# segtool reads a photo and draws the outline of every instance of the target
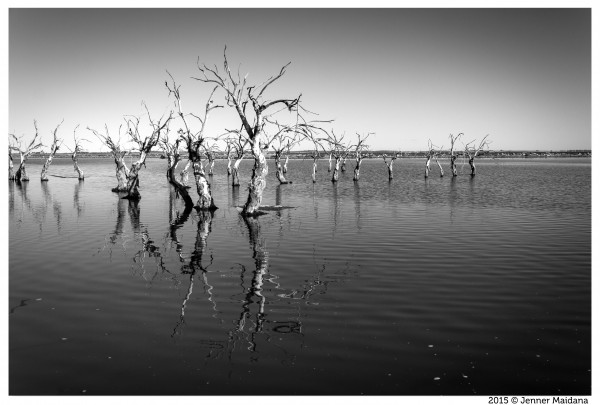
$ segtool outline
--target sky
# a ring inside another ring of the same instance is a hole
[[[44,144],[50,144],[52,130],[64,119],[59,134],[70,148],[73,144],[73,132],[78,123],[77,135],[89,141],[83,146],[90,151],[108,151],[86,127],[117,134],[124,115],[142,115],[144,101],[155,119],[175,108],[164,84],[168,70],[180,84],[184,111],[200,115],[213,86],[191,79],[199,74],[195,63],[222,66],[225,45],[230,65],[256,85],[279,72],[282,66],[291,61],[285,75],[268,89],[267,98],[291,98],[302,94],[303,107],[318,114],[314,119],[335,120],[324,127],[353,139],[358,134],[374,133],[367,142],[372,150],[389,149],[404,151],[426,150],[429,140],[438,147],[449,148],[449,135],[462,132],[464,141],[479,140],[488,135],[493,150],[544,150],[591,149],[591,61],[591,9],[506,8],[474,9],[407,8],[297,9],[203,9],[11,8],[8,13],[9,93],[8,132],[30,139],[34,133],[33,120],[37,120]],[[239,117],[227,107],[208,118],[207,135],[219,135],[226,129],[239,128]],[[216,92],[214,101],[224,105],[223,92]],[[173,132],[181,125],[178,121],[170,125]]]

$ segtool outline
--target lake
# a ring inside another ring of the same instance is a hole
[[[361,395],[591,395],[591,158],[555,159],[478,159],[476,177],[470,178],[468,164],[458,162],[459,177],[451,178],[446,160],[444,178],[434,163],[430,177],[425,180],[423,159],[396,159],[393,180],[389,181],[384,160],[363,160],[360,182],[352,182],[353,160],[336,185],[330,181],[326,159],[320,160],[316,185],[311,180],[312,160],[290,160],[286,177],[294,183],[278,186],[272,159],[263,204],[287,207],[245,222],[236,207],[244,203],[252,162],[244,159],[240,172],[242,186],[235,190],[228,184],[225,161],[217,160],[211,182],[217,209],[213,215],[186,212],[166,181],[166,160],[151,159],[140,173],[141,199],[136,205],[109,191],[116,186],[114,163],[108,159],[79,160],[87,179],[79,183],[69,159],[55,159],[50,169],[50,182],[39,182],[41,160],[27,163],[31,182],[20,185],[9,182],[9,394],[14,395]]]

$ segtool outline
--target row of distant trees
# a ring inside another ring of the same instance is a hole
[[[360,180],[360,167],[365,154],[369,150],[368,139],[373,133],[362,134],[356,133],[356,137],[347,137],[324,127],[333,121],[315,119],[316,114],[302,106],[301,94],[290,98],[267,99],[266,91],[284,75],[290,63],[282,67],[277,74],[258,84],[248,84],[247,75],[242,78],[239,71],[230,70],[225,47],[223,69],[197,63],[198,75],[192,78],[213,87],[201,113],[183,110],[181,87],[170,73],[164,84],[175,109],[157,119],[152,116],[146,104],[142,103],[146,113],[144,116],[124,116],[124,122],[119,128],[116,136],[111,135],[107,125],[103,132],[89,127],[86,129],[108,147],[115,162],[117,183],[113,191],[124,194],[123,198],[137,200],[141,198],[139,190],[139,173],[151,151],[159,146],[167,160],[167,179],[185,203],[186,208],[193,207],[204,212],[217,209],[211,190],[211,185],[206,176],[212,175],[216,153],[223,149],[228,160],[227,171],[232,187],[239,187],[239,165],[245,156],[250,155],[254,161],[246,201],[242,208],[242,216],[259,216],[262,197],[268,176],[267,153],[272,151],[275,159],[276,177],[281,184],[288,183],[286,176],[290,151],[299,144],[307,141],[313,145],[312,181],[316,183],[317,161],[325,156],[329,156],[328,167],[333,182],[339,181],[339,171],[345,171],[347,159],[353,158],[355,162],[353,180]],[[9,179],[17,181],[28,181],[26,162],[29,156],[42,148],[37,122],[34,121],[35,133],[31,142],[26,143],[23,138],[10,133],[9,152]],[[218,135],[209,136],[205,130],[212,110],[230,107],[239,118],[238,125]],[[472,177],[476,172],[474,160],[489,143],[487,135],[478,144],[474,141],[462,144],[463,155],[468,157]],[[54,156],[64,142],[57,135],[62,122],[54,130],[48,156],[42,168],[41,181],[48,181],[47,173]],[[84,174],[78,163],[85,139],[77,135],[78,126],[73,130],[74,148],[68,148],[80,181],[84,179]],[[436,162],[443,177],[444,171],[438,159],[444,149],[429,142],[426,156],[425,177],[430,176],[432,160]],[[457,142],[462,139],[463,133],[450,136],[450,173],[456,177]],[[389,179],[393,179],[393,162],[402,155],[398,152],[389,156],[384,153],[383,160],[387,166]],[[195,204],[190,196],[188,183],[191,170],[199,199]],[[124,158],[135,149],[137,160],[128,167]],[[13,170],[13,151],[20,156],[18,170]],[[127,148],[121,142],[123,132],[126,136],[127,143],[134,146]],[[148,132],[142,129],[142,122],[150,124]],[[178,173],[178,167],[185,159],[186,165]],[[220,103],[215,101],[218,94]]]

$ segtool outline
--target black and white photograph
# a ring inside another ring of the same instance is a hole
[[[251,400],[333,400],[348,404],[366,401],[504,404],[588,404],[592,397],[592,10],[591,4],[508,7],[397,6],[263,3],[226,6],[173,2],[135,6],[125,3],[9,5],[6,9],[8,196],[6,287],[8,296],[5,388],[11,401],[54,401],[63,396],[110,401],[137,396],[153,401]]]

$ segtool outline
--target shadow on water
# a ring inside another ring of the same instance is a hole
[[[82,213],[83,213],[85,205],[80,199],[80,194],[84,184],[84,180],[80,180],[75,184],[74,189],[73,202],[73,206],[76,210],[77,214],[77,217],[80,218]]]

